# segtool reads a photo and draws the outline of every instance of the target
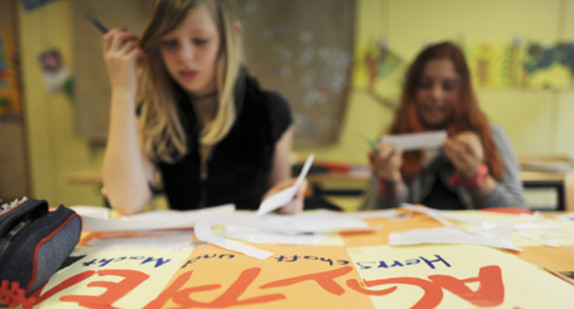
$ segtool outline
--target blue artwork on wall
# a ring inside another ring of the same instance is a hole
[[[31,11],[36,9],[48,3],[55,1],[56,0],[20,0],[24,7],[27,11]]]

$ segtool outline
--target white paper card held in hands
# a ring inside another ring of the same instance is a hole
[[[397,150],[404,151],[423,149],[432,148],[440,148],[447,138],[447,133],[443,130],[440,131],[424,132],[418,133],[414,133],[391,135],[386,135],[381,138],[382,143],[391,143],[395,144]]]
[[[303,166],[302,170],[295,183],[295,184],[281,191],[270,196],[263,201],[260,205],[258,210],[256,214],[258,216],[264,215],[281,207],[285,205],[291,201],[295,195],[296,192],[306,176],[313,162],[314,158],[314,154],[310,154]]]

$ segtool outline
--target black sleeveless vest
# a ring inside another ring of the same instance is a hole
[[[178,106],[181,119],[187,134],[189,153],[175,163],[158,162],[157,164],[162,176],[163,187],[171,209],[185,210],[231,203],[235,204],[238,209],[257,209],[263,195],[269,188],[269,177],[276,143],[292,122],[291,113],[287,102],[277,93],[261,90],[256,80],[244,73],[239,80],[235,91],[237,112],[236,121],[224,139],[214,146],[207,167],[207,181],[201,181],[200,174],[199,134],[200,130],[193,107],[189,100],[179,100]]]

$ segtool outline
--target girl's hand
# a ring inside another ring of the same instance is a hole
[[[403,160],[402,155],[402,151],[397,151],[394,144],[386,144],[380,143],[378,152],[371,150],[369,153],[370,166],[373,173],[378,179],[388,182],[399,182],[403,180],[400,171]]]
[[[459,175],[465,178],[469,178],[473,176],[481,163],[484,161],[484,153],[482,145],[478,137],[474,132],[466,131],[458,134],[448,139],[443,145],[444,152],[454,165]]]
[[[115,28],[103,36],[103,53],[113,92],[118,91],[126,93],[135,96],[137,89],[137,82],[136,63],[138,59],[146,57],[138,44],[137,37],[131,33],[122,29]]]
[[[304,207],[304,199],[307,191],[308,183],[305,178],[297,189],[294,198],[290,202],[278,209],[278,213],[283,214],[297,214],[301,213]],[[289,178],[278,183],[268,190],[264,196],[262,200],[264,200],[270,196],[283,190],[295,184],[297,178]]]

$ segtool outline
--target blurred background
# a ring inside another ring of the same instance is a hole
[[[415,0],[237,0],[244,27],[248,67],[264,87],[281,92],[290,102],[295,118],[294,166],[314,152],[317,166],[329,172],[311,179],[315,189],[331,197],[333,202],[347,209],[355,209],[368,181],[367,159],[368,145],[363,137],[378,138],[390,124],[398,99],[405,70],[416,54],[426,45],[445,40],[455,41],[463,48],[471,68],[480,104],[491,121],[503,127],[509,136],[521,161],[528,202],[532,208],[547,207],[551,209],[574,207],[573,161],[574,151],[574,0],[435,0],[431,1]],[[0,0],[0,198],[7,200],[23,196],[47,199],[51,204],[80,205],[103,205],[100,176],[107,131],[109,89],[101,54],[101,35],[83,16],[88,8],[93,9],[109,27],[126,27],[138,34],[149,13],[151,0]]]

